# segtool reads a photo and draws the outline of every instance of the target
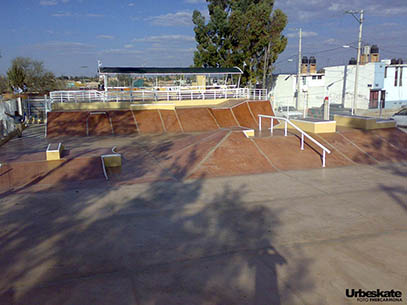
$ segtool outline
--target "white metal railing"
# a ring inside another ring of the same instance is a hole
[[[99,101],[103,101],[104,99],[104,92],[99,91],[95,90],[80,90],[78,91],[56,91],[50,92],[50,97],[53,103],[54,102],[82,102]]]
[[[310,140],[318,146],[323,150],[322,157],[322,167],[325,167],[326,163],[326,153],[330,154],[332,152],[316,140],[310,136],[289,120],[286,118],[273,116],[258,114],[259,120],[259,131],[261,131],[262,122],[262,118],[266,118],[271,119],[270,130],[271,133],[273,133],[274,123],[274,119],[278,120],[282,120],[285,122],[284,131],[284,135],[287,136],[287,125],[289,124],[301,133],[301,150],[304,150],[304,137],[308,138]]]
[[[108,102],[113,101],[117,102],[126,101],[165,101],[198,100],[221,99],[236,99],[243,98],[257,100],[263,100],[267,99],[267,90],[263,89],[234,88],[212,89],[187,90],[183,89],[176,89],[175,87],[162,90],[147,90],[119,91],[115,90],[107,91],[88,90],[70,91],[54,91],[50,93],[51,102],[101,102],[99,101]]]

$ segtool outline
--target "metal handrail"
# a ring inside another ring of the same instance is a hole
[[[283,120],[285,123],[285,130],[284,135],[287,136],[287,124],[289,124],[295,128],[295,129],[301,133],[301,150],[304,150],[304,136],[306,137],[318,146],[323,150],[322,163],[322,167],[325,167],[326,163],[326,153],[330,154],[332,152],[324,146],[301,129],[289,120],[286,118],[274,116],[258,114],[259,120],[259,131],[261,131],[261,126],[262,118],[267,118],[271,119],[271,121],[270,132],[273,133],[274,123],[274,119],[279,120]]]

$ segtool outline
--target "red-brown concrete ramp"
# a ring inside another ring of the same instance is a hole
[[[73,136],[86,136],[86,119],[88,115],[88,112],[49,112],[47,116],[47,122],[48,120],[47,129],[47,137]]]
[[[50,112],[47,119],[47,135],[49,138],[71,136],[80,136],[93,135],[107,135],[112,134],[116,135],[147,134],[212,131],[221,128],[234,128],[238,127],[258,129],[258,114],[274,115],[271,105],[269,101],[243,101],[239,103],[235,103],[230,107],[200,107],[196,108],[190,107],[178,108],[174,110],[113,110],[96,112],[82,111]],[[269,127],[270,122],[264,119],[263,127]]]
[[[230,128],[234,127],[239,126],[239,123],[235,117],[231,108],[226,108],[222,109],[210,109],[211,113],[218,123],[218,125],[222,128]]]
[[[165,131],[171,133],[176,133],[183,132],[183,130],[180,122],[178,118],[177,113],[175,110],[159,110],[163,124],[165,128]]]
[[[90,112],[86,120],[87,128],[89,137],[90,136],[95,136],[110,135],[114,134],[112,129],[113,129],[109,115],[107,112],[98,112],[94,113]]]
[[[321,149],[306,139],[304,151],[300,151],[300,137],[290,131],[288,136],[284,137],[282,131],[276,130],[273,136],[247,138],[241,130],[231,129],[216,129],[218,130],[196,133],[184,133],[145,135],[132,135],[124,137],[107,136],[103,137],[91,136],[85,140],[74,137],[64,139],[64,144],[69,153],[60,161],[45,161],[45,149],[49,140],[43,138],[34,140],[30,137],[13,140],[3,146],[0,155],[2,162],[0,169],[0,194],[11,191],[24,191],[30,189],[45,189],[53,187],[83,187],[94,184],[106,183],[102,170],[100,155],[110,153],[112,146],[117,146],[117,151],[123,155],[123,165],[119,172],[113,173],[109,183],[128,184],[166,180],[182,180],[192,178],[255,174],[277,171],[314,169],[322,169]],[[397,129],[365,131],[350,129],[339,129],[337,133],[316,135],[311,135],[333,152],[327,155],[326,164],[327,168],[361,164],[379,164],[385,162],[394,162],[407,161],[406,143],[407,137]]]
[[[138,132],[137,126],[134,119],[132,112],[128,110],[124,110],[126,111],[110,111],[108,112],[112,122],[114,133],[116,135],[126,135],[137,134]]]
[[[219,128],[218,124],[208,108],[186,108],[184,109],[177,109],[177,113],[182,126],[184,132],[189,132],[206,131],[215,130]]]

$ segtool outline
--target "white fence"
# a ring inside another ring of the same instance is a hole
[[[241,98],[257,100],[267,100],[267,90],[263,89],[234,88],[198,90],[181,89],[175,90],[172,88],[165,90],[137,90],[131,91],[127,90],[119,91],[120,90],[112,91],[82,90],[80,91],[55,91],[50,93],[51,102],[120,102],[127,101],[131,102],[140,101],[171,101],[194,100],[230,99],[239,99]]]

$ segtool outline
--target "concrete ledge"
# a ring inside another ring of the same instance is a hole
[[[175,105],[173,104],[131,104],[130,106],[132,110],[157,110],[155,109],[162,110],[175,110]]]
[[[69,102],[62,103],[58,102],[52,103],[52,111],[63,111],[86,110],[126,110],[135,109],[139,110],[162,109],[168,109],[172,110],[176,107],[187,106],[194,106],[198,107],[203,106],[211,106],[223,103],[229,100],[236,100],[231,98],[224,99],[190,100],[181,100],[159,101],[130,101],[108,102],[85,102],[81,103]]]
[[[254,137],[255,135],[255,130],[253,129],[249,129],[247,130],[243,130],[243,132],[247,138]]]
[[[312,121],[296,119],[293,119],[289,121],[291,121],[297,126],[301,129],[306,132],[318,134],[321,133],[332,133],[336,132],[336,122],[334,121]],[[281,123],[276,128],[280,129],[284,129],[284,121],[281,121]],[[287,125],[288,129],[294,129],[293,127],[288,124]]]
[[[62,143],[57,143],[59,144],[53,143],[55,144],[49,144],[46,151],[46,157],[47,161],[58,160],[62,159],[61,158],[63,149],[64,149]]]
[[[102,157],[104,164],[106,168],[113,167],[119,167],[122,165],[122,161],[121,154],[109,154],[105,155],[102,155]]]
[[[391,128],[395,128],[397,123],[393,120],[387,120],[374,118],[370,117],[341,115],[334,115],[334,118],[338,126],[347,127],[366,130],[380,129]]]

